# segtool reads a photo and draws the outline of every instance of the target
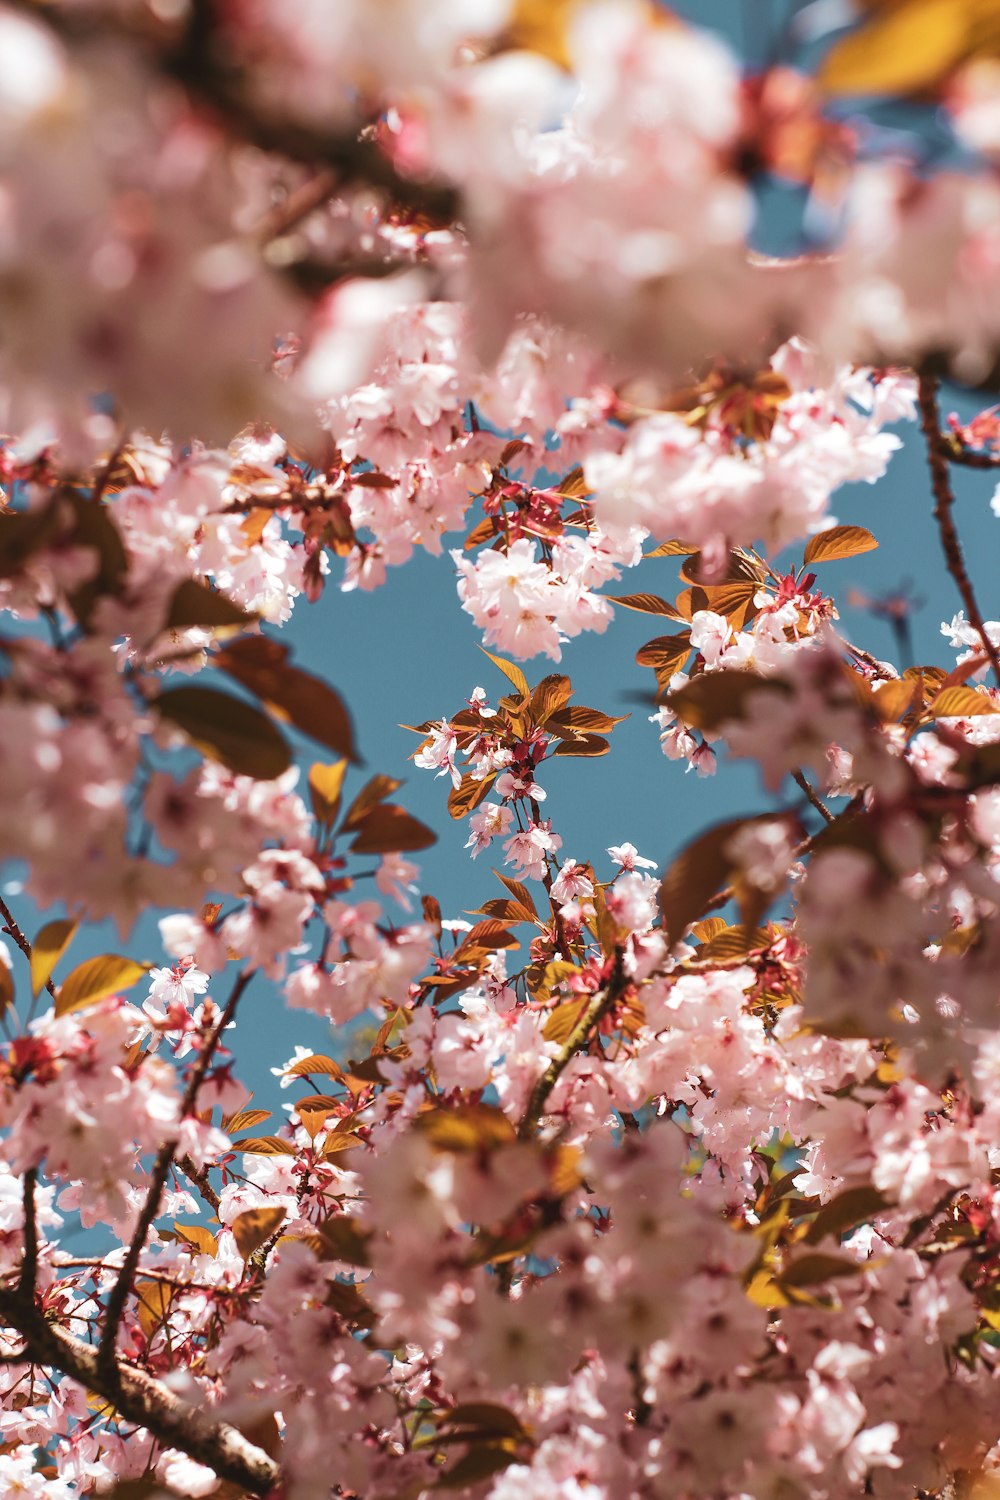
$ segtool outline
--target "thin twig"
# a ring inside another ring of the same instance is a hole
[[[919,376],[918,395],[935,503],[934,513],[948,570],[956,583],[970,622],[979,636],[997,681],[1000,685],[1000,656],[987,631],[965,563],[958,534],[952,515],[954,500],[949,474],[949,443],[941,434],[937,399],[939,382],[936,376],[924,373]]]
[[[4,929],[11,937],[30,964],[32,956],[32,947],[15,920],[9,908],[0,896],[0,913],[4,920]],[[56,993],[51,978],[46,980],[45,987],[54,1000]]]
[[[186,1154],[177,1158],[176,1165],[192,1183],[197,1189],[203,1200],[213,1213],[218,1214],[220,1199],[211,1184],[206,1169],[197,1167],[190,1156]]]
[[[311,214],[328,202],[337,188],[337,176],[332,170],[322,170],[288,193],[286,197],[267,212],[254,230],[254,236],[259,244],[263,246],[289,233]]]
[[[151,1227],[158,1214],[165,1184],[178,1144],[177,1137],[170,1137],[160,1148],[150,1175],[150,1182],[145,1201],[118,1277],[109,1294],[105,1310],[106,1320],[97,1356],[104,1380],[113,1381],[116,1368],[115,1355],[117,1335],[141,1256]],[[180,1120],[193,1114],[197,1095],[224,1030],[231,1020],[237,1005],[252,976],[252,971],[245,971],[238,976],[226,1006],[210,1036],[206,1039],[188,1082],[180,1107]]]
[[[533,1089],[518,1129],[520,1139],[530,1139],[541,1118],[548,1096],[573,1057],[590,1039],[594,1029],[614,1007],[624,991],[627,981],[624,971],[622,949],[616,947],[613,971],[605,988],[598,991],[570,1034],[560,1051],[550,1062],[548,1067]]]
[[[949,462],[956,465],[978,470],[994,470],[1000,467],[1000,453],[987,453],[965,448],[955,439],[942,434],[942,442],[945,448]]]
[[[835,816],[821,799],[804,775],[801,770],[797,769],[792,772],[793,778],[811,804],[819,813],[827,824],[835,822]]]

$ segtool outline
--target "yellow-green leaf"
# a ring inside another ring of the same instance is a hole
[[[879,545],[872,533],[865,528],[857,526],[837,526],[819,532],[810,539],[804,551],[804,563],[809,564],[852,557],[876,549]]]
[[[132,987],[149,969],[149,965],[138,963],[120,955],[106,954],[85,961],[73,969],[57,990],[55,1002],[55,1013],[60,1016],[87,1006],[111,995],[118,994]]]
[[[40,930],[33,943],[30,965],[33,996],[37,997],[72,940],[78,925],[74,920],[58,919],[45,924]]]

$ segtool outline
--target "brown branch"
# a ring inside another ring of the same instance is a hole
[[[0,914],[3,918],[4,924],[3,930],[8,933],[30,964],[32,955],[32,949],[31,945],[19,927],[10,910],[2,898],[0,896]],[[56,994],[51,978],[46,981],[45,987],[54,1000]]]
[[[935,507],[934,513],[948,570],[955,582],[966,609],[969,620],[979,636],[985,653],[991,664],[996,680],[1000,685],[1000,655],[988,634],[967,569],[952,514],[954,499],[949,476],[949,443],[940,430],[937,395],[940,382],[936,376],[924,373],[919,376],[918,393],[923,433],[926,441]]]
[[[113,1384],[117,1367],[115,1357],[117,1335],[141,1256],[151,1227],[158,1214],[165,1184],[178,1144],[176,1136],[163,1142],[152,1169],[147,1195],[120,1272],[109,1294],[105,1310],[106,1320],[97,1356],[98,1363],[106,1382]],[[193,1114],[197,1095],[224,1030],[229,1023],[238,1003],[252,976],[252,971],[245,971],[238,976],[228,1001],[214,1029],[205,1042],[190,1076],[180,1107],[180,1120]]]
[[[26,1349],[17,1362],[37,1363],[60,1371],[112,1404],[122,1417],[148,1430],[161,1445],[175,1448],[210,1468],[220,1477],[255,1495],[266,1496],[278,1483],[279,1471],[276,1463],[229,1424],[211,1419],[202,1408],[185,1403],[168,1387],[142,1371],[126,1366],[117,1367],[110,1382],[94,1346],[79,1340],[46,1319],[30,1300],[9,1289],[0,1289],[0,1317],[26,1340]]]
[[[522,1139],[530,1138],[541,1119],[548,1096],[573,1057],[590,1039],[594,1029],[614,1007],[624,991],[627,981],[624,971],[622,948],[616,947],[613,971],[606,987],[597,992],[581,1018],[573,1029],[560,1051],[553,1059],[533,1089],[518,1129],[518,1136]]]
[[[206,1169],[197,1167],[190,1156],[186,1154],[177,1159],[176,1165],[192,1183],[197,1189],[205,1204],[217,1215],[220,1202],[219,1196],[211,1185]]]
[[[942,434],[941,439],[950,463],[976,470],[994,470],[1000,468],[1000,453],[989,453],[964,448],[956,438]]]
[[[793,778],[811,804],[820,814],[826,823],[831,823],[835,820],[835,816],[821,799],[800,769],[796,769],[792,773]]]
[[[287,234],[330,200],[337,188],[337,175],[330,170],[321,170],[307,181],[288,193],[282,201],[274,205],[263,217],[254,230],[254,237],[262,247]]]
[[[38,1173],[37,1168],[30,1168],[25,1172],[23,1182],[23,1211],[24,1223],[23,1228],[24,1250],[19,1281],[19,1291],[33,1300],[37,1270],[38,1250],[38,1238],[35,1205],[35,1192]]]

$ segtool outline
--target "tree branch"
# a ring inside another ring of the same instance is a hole
[[[797,769],[792,772],[793,778],[814,808],[822,817],[827,824],[835,821],[835,816],[818,795],[801,770]]]
[[[520,1139],[530,1138],[541,1119],[548,1096],[572,1058],[589,1040],[594,1029],[613,1008],[624,991],[627,982],[624,970],[622,949],[616,946],[613,972],[605,989],[597,992],[557,1055],[550,1062],[548,1067],[533,1089],[518,1129]]]
[[[942,441],[946,449],[949,462],[956,465],[978,470],[994,470],[1000,468],[1000,453],[988,453],[965,448],[955,438],[942,434]]]
[[[918,378],[918,395],[935,503],[934,513],[948,570],[956,583],[971,623],[979,636],[997,682],[1000,686],[1000,655],[989,636],[969,577],[952,513],[954,499],[949,476],[949,442],[941,433],[937,398],[939,383],[937,376],[924,373]]]
[[[212,1186],[206,1170],[196,1166],[190,1155],[186,1154],[177,1158],[176,1165],[192,1183],[197,1189],[205,1204],[217,1215],[220,1202],[219,1196]]]
[[[99,1367],[106,1382],[113,1384],[116,1368],[115,1355],[117,1335],[141,1256],[151,1227],[158,1213],[166,1181],[178,1144],[177,1137],[170,1137],[161,1147],[155,1160],[145,1201],[121,1270],[109,1294],[105,1311],[105,1324],[97,1356]],[[245,971],[238,976],[226,1006],[210,1036],[206,1040],[189,1079],[180,1108],[180,1120],[184,1119],[193,1113],[197,1095],[224,1029],[229,1023],[238,1003],[252,976],[252,971]]]
[[[0,1288],[0,1316],[27,1341],[23,1357],[17,1362],[41,1364],[58,1370],[111,1403],[122,1416],[148,1430],[159,1443],[173,1447],[213,1470],[218,1476],[258,1496],[265,1496],[274,1488],[280,1476],[277,1464],[228,1423],[214,1421],[201,1409],[184,1402],[165,1385],[143,1372],[127,1366],[115,1368],[113,1380],[109,1383],[95,1347],[73,1337],[48,1320],[20,1292]]]
[[[0,913],[4,921],[4,929],[13,940],[30,964],[32,955],[32,947],[18,925],[5,901],[0,896]],[[54,1000],[56,992],[50,977],[46,982],[45,987]]]
[[[19,1290],[27,1297],[33,1300],[37,1270],[38,1248],[37,1222],[35,1208],[35,1191],[38,1173],[36,1168],[30,1168],[25,1172],[23,1182],[23,1228],[24,1250],[19,1280]]]

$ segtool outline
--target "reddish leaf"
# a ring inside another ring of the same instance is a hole
[[[458,788],[453,788],[448,797],[448,810],[452,818],[458,819],[472,811],[488,797],[496,777],[496,772],[480,780],[476,780],[470,775],[464,775]]]
[[[165,630],[177,630],[192,627],[231,629],[244,627],[258,616],[248,613],[219,590],[200,580],[192,578],[180,582],[172,597],[164,625]]]
[[[947,687],[937,694],[928,707],[929,714],[935,718],[958,717],[962,718],[1000,713],[1000,707],[987,695],[967,686]]]
[[[530,890],[524,883],[505,875],[495,869],[492,871],[518,903],[522,905],[531,912],[533,916],[537,914],[535,904]]]
[[[532,692],[529,710],[531,717],[536,724],[544,726],[550,715],[562,709],[573,692],[571,680],[567,677],[556,673],[546,677],[536,686]]]
[[[546,728],[549,733],[553,733],[565,738],[571,736],[581,737],[598,733],[608,733],[618,724],[627,719],[630,715],[612,716],[604,712],[581,705],[572,705],[561,708],[550,715]]]
[[[747,700],[752,694],[769,692],[788,693],[787,687],[780,681],[762,678],[755,673],[722,669],[718,671],[698,675],[677,691],[668,695],[663,701],[685,724],[701,730],[716,731],[727,721],[741,719],[744,714]]]
[[[816,533],[809,541],[804,551],[803,558],[806,564],[842,559],[865,553],[879,547],[876,538],[865,528],[857,526],[837,526]]]
[[[598,757],[607,754],[611,747],[607,740],[597,735],[585,735],[578,738],[561,740],[553,752],[553,756],[574,757]]]
[[[530,691],[526,677],[520,668],[480,646],[479,648],[504,674],[522,696],[527,696]]]
[[[322,679],[291,665],[287,658],[287,649],[266,637],[243,637],[215,655],[214,664],[228,673],[267,703],[274,712],[297,728],[352,762],[358,762],[350,716],[339,695]]]
[[[268,1207],[262,1206],[247,1210],[237,1215],[230,1225],[239,1252],[243,1260],[247,1261],[253,1253],[268,1241],[287,1216],[287,1209],[282,1206]]]
[[[725,851],[733,836],[752,819],[735,819],[718,824],[707,830],[686,847],[667,869],[660,886],[659,900],[667,942],[671,947],[681,938],[689,925],[700,915],[711,898],[728,883],[733,861]]]
[[[220,762],[233,772],[261,780],[272,780],[282,775],[291,765],[291,752],[282,734],[264,713],[244,701],[210,688],[193,685],[166,690],[151,701],[150,707],[185,733],[204,754]]]
[[[426,848],[436,842],[436,833],[400,807],[392,804],[380,803],[368,811],[357,826],[358,831],[350,847],[352,852],[374,854],[393,852],[407,852]]]
[[[345,831],[358,826],[371,808],[384,801],[403,784],[400,780],[378,773],[368,781],[351,803],[344,817],[343,827]]]
[[[608,596],[611,602],[631,610],[648,614],[661,615],[677,620],[682,619],[675,608],[662,598],[653,594],[645,593],[638,593],[624,596]]]

